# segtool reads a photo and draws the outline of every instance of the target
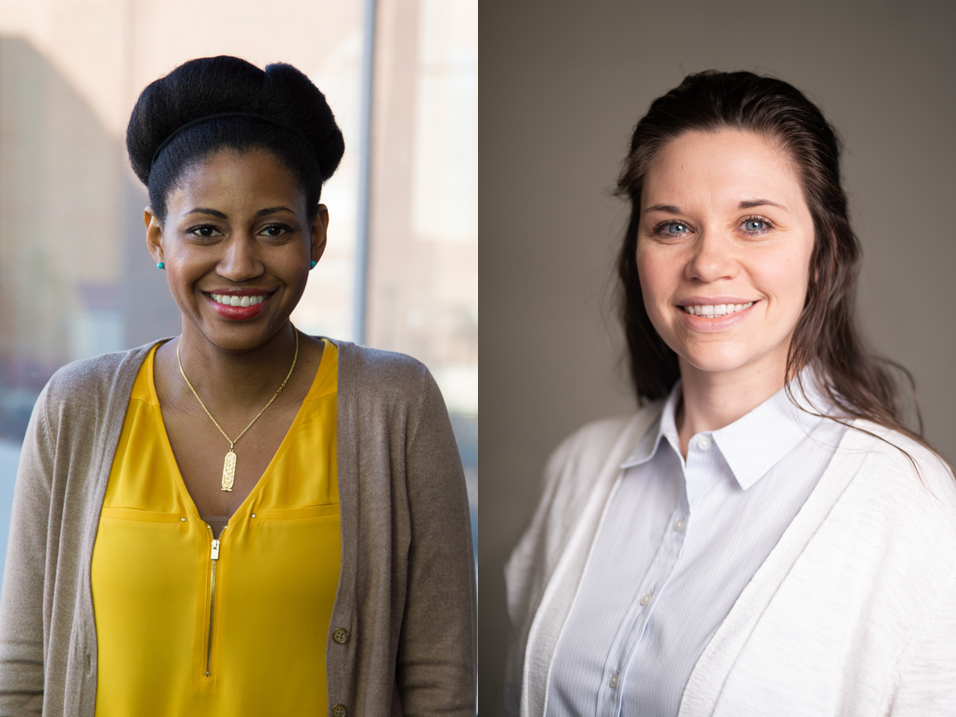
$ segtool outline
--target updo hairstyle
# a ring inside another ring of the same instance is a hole
[[[224,148],[241,152],[256,148],[270,151],[294,174],[305,193],[310,222],[316,217],[323,182],[334,174],[344,152],[344,140],[324,95],[303,73],[290,65],[281,63],[268,65],[264,71],[244,60],[227,55],[188,61],[146,87],[136,103],[127,128],[126,141],[131,164],[136,176],[147,186],[151,207],[160,221],[165,221],[167,196],[186,170]],[[213,117],[225,113],[243,114]]]
[[[631,146],[619,178],[617,194],[630,202],[631,212],[618,260],[621,315],[627,341],[630,373],[639,402],[667,397],[680,375],[677,356],[656,332],[645,309],[636,260],[643,179],[652,160],[667,143],[690,131],[716,132],[725,128],[758,133],[784,150],[796,166],[815,230],[806,301],[792,338],[786,365],[787,390],[792,394],[791,380],[799,385],[801,369],[811,365],[825,382],[825,394],[846,419],[860,418],[919,437],[904,426],[904,401],[891,369],[902,372],[913,383],[906,369],[865,352],[857,323],[854,303],[861,250],[849,221],[846,195],[841,185],[840,145],[836,134],[819,109],[792,85],[777,79],[748,73],[708,71],[687,76],[679,86],[654,101],[633,132]]]

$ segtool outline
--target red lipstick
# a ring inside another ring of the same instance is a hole
[[[272,295],[271,293],[260,290],[243,290],[227,289],[222,291],[203,292],[207,300],[215,311],[224,318],[238,321],[249,320],[259,315],[265,308]],[[223,302],[233,297],[237,297],[241,300],[245,297],[249,297],[250,301],[255,302],[245,306],[234,306]]]

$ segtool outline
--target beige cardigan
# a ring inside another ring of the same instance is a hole
[[[336,341],[339,350],[337,461],[341,507],[342,567],[329,630],[348,630],[346,644],[327,639],[328,705],[345,707],[348,715],[474,715],[476,687],[476,586],[467,499],[459,455],[441,394],[425,366],[407,357]],[[94,715],[97,679],[97,643],[90,582],[91,563],[99,516],[134,380],[151,345],[70,364],[55,374],[37,401],[25,438],[17,478],[0,609],[0,715]]]

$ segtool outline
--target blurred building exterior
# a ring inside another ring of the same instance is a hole
[[[311,77],[327,96],[345,135],[347,148],[341,168],[322,192],[331,216],[329,245],[293,318],[302,330],[412,354],[431,368],[446,396],[466,464],[474,504],[477,500],[477,0],[274,0],[268,4],[257,0],[0,0],[0,441],[19,444],[36,396],[55,369],[71,360],[131,347],[179,332],[179,312],[146,250],[142,217],[147,195],[127,166],[124,129],[137,95],[147,84],[189,58],[222,54],[238,55],[260,66],[277,61],[290,62]],[[371,88],[362,70],[370,34],[374,37]],[[371,93],[370,133],[363,132],[363,91]],[[362,191],[363,166],[368,168],[367,192]],[[12,479],[0,474],[0,491]],[[364,14],[374,7],[374,26]]]

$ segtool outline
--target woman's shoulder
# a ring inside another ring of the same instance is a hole
[[[338,352],[338,382],[340,394],[347,394],[360,400],[371,399],[376,402],[397,403],[420,403],[422,399],[440,392],[434,379],[426,366],[413,357],[395,352],[361,346],[350,342],[333,340]]]
[[[429,373],[427,368],[418,360],[405,354],[362,346],[351,342],[334,339],[329,339],[338,348],[339,372],[361,373],[363,380],[406,380],[421,381],[423,377]]]
[[[633,413],[594,420],[583,425],[564,439],[553,452],[550,462],[587,459],[593,457],[624,461],[642,439],[654,433],[659,424],[665,401],[656,401],[646,404]]]
[[[956,501],[956,482],[952,469],[943,457],[926,445],[899,431],[867,421],[858,420],[854,422],[847,434],[844,449],[849,452],[863,450],[866,456],[866,465],[869,470],[883,475],[885,479],[903,484],[910,484],[912,478],[916,478],[927,488],[942,488],[950,500]]]
[[[847,492],[847,499],[860,504],[861,509],[871,516],[880,515],[879,523],[885,526],[887,533],[901,538],[900,531],[913,530],[921,533],[928,530],[934,534],[940,548],[944,545],[956,558],[956,479],[951,468],[941,456],[928,447],[901,432],[866,421],[856,421],[848,431],[834,459],[853,472],[852,486]]]
[[[56,371],[50,379],[40,396],[37,404],[40,409],[54,409],[59,413],[69,415],[72,411],[84,414],[97,413],[118,398],[128,397],[137,372],[154,343],[121,352],[109,353],[68,363]]]

